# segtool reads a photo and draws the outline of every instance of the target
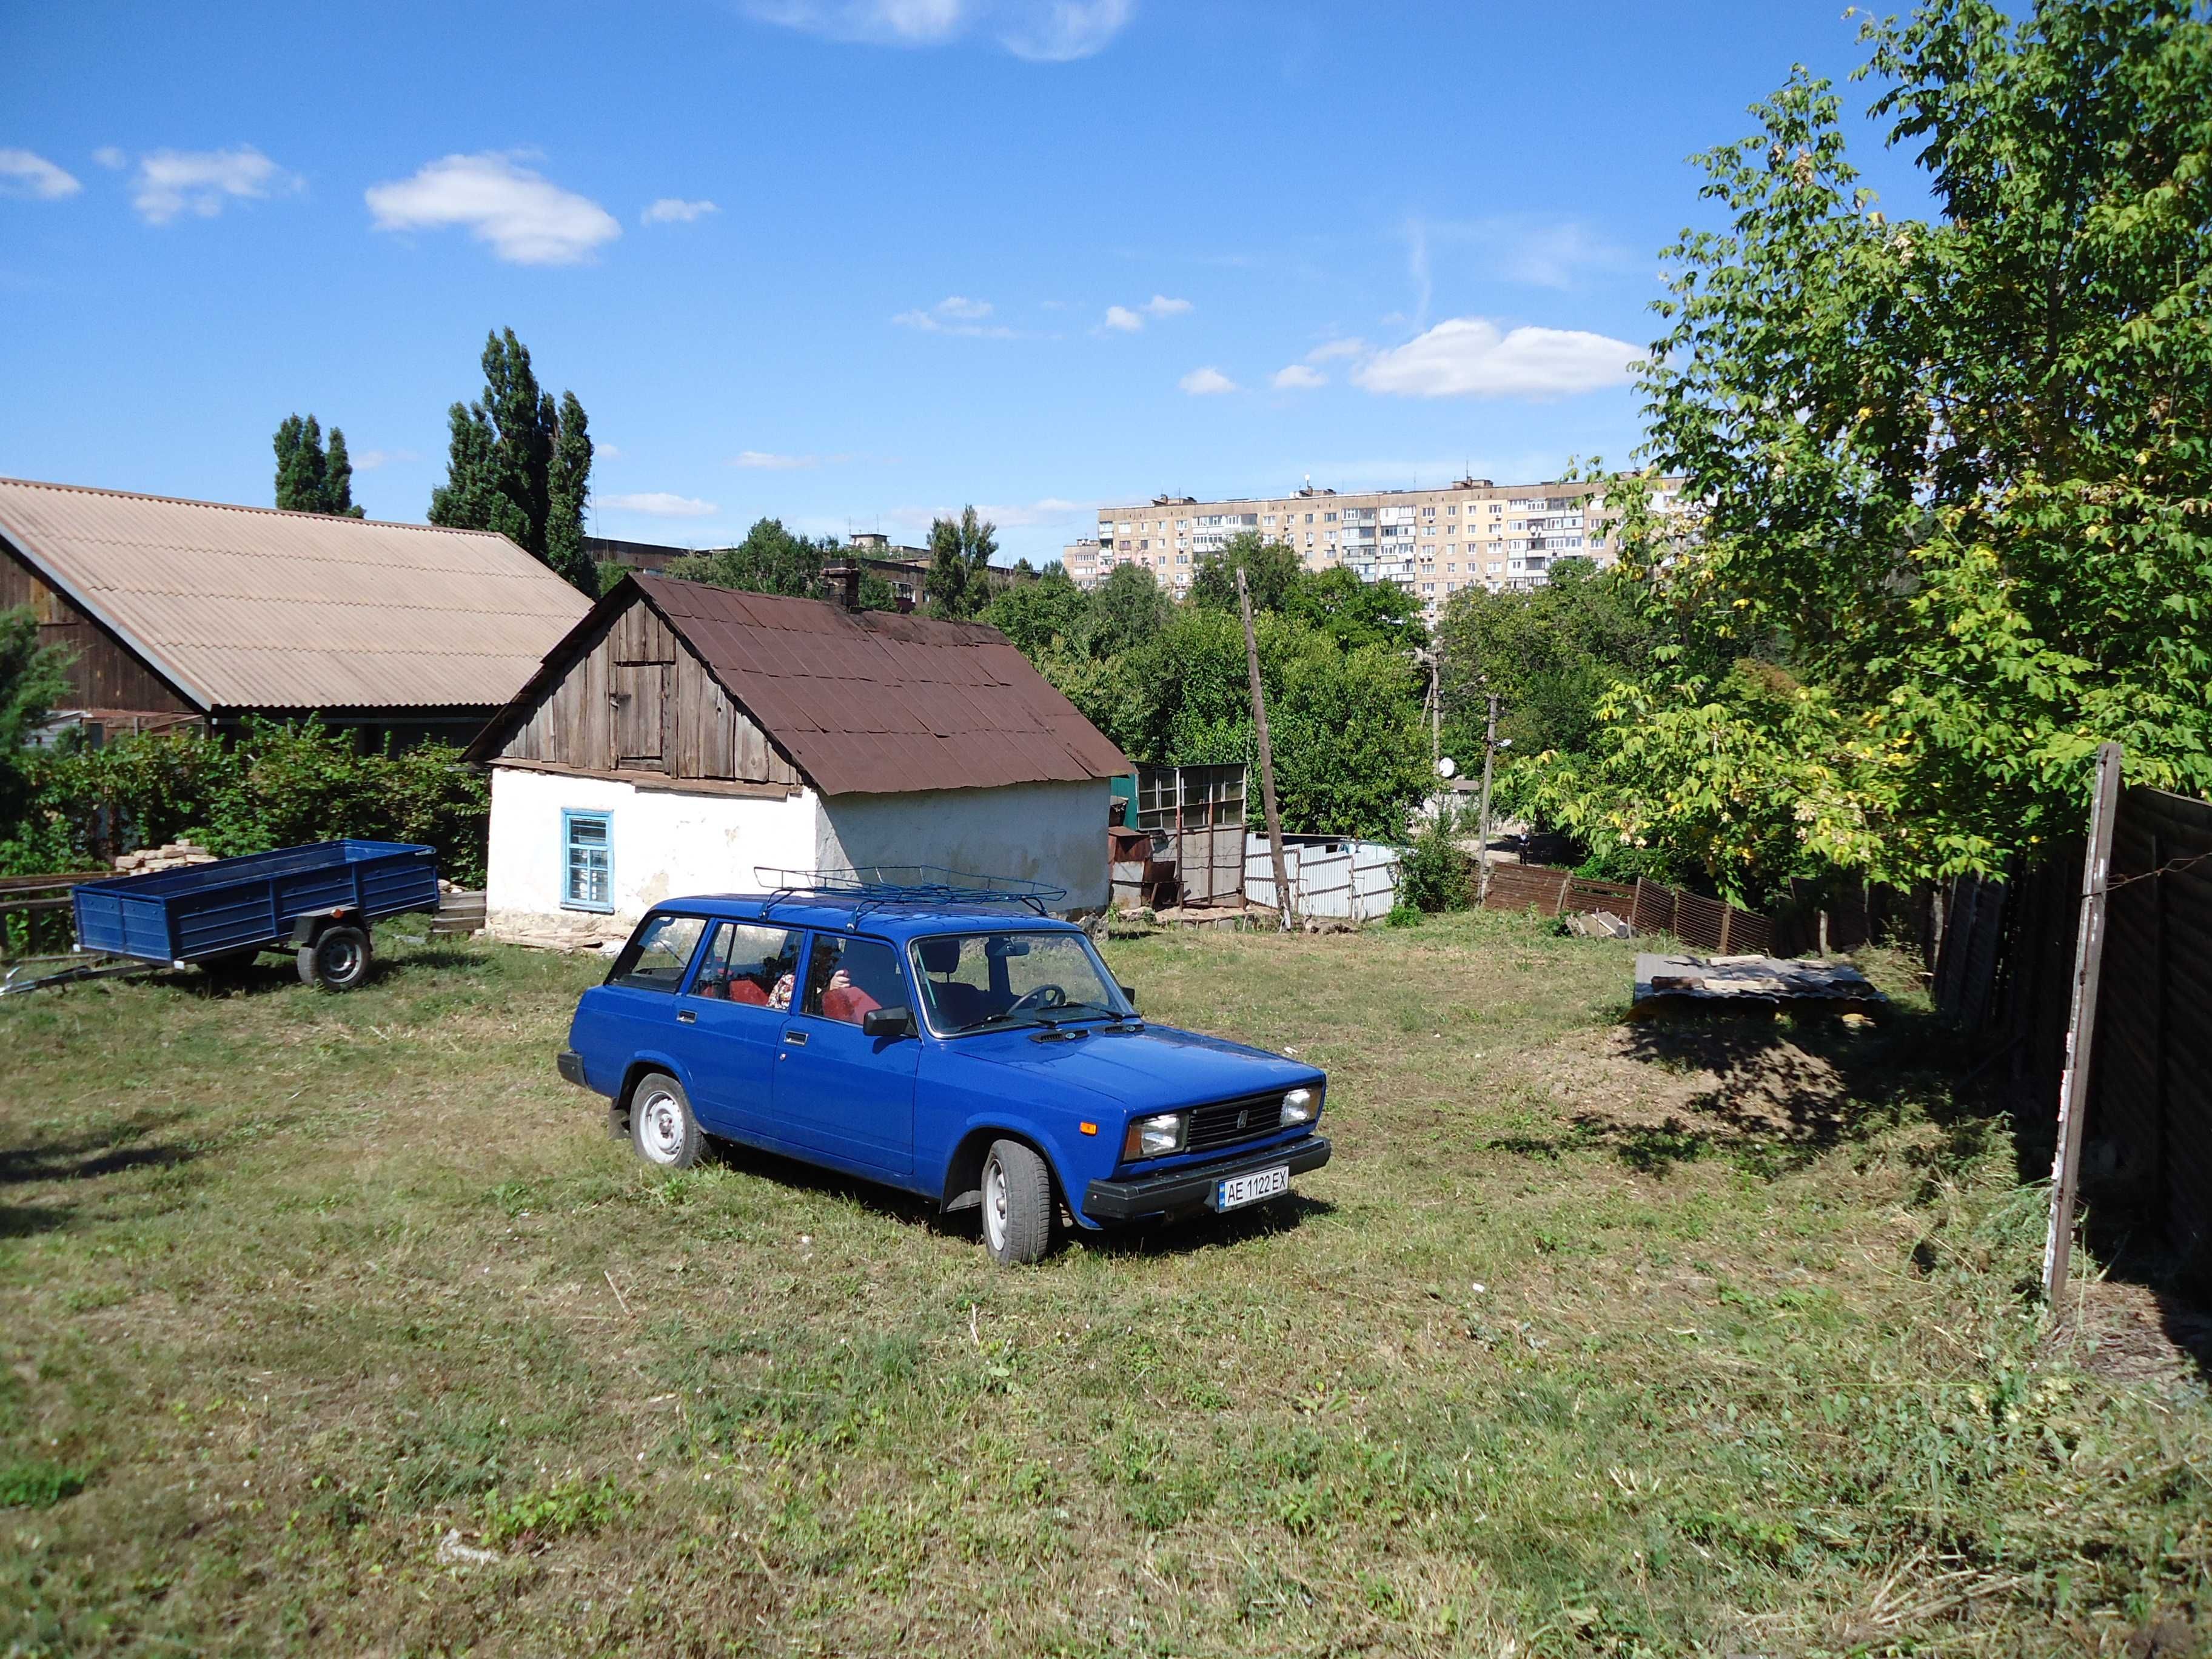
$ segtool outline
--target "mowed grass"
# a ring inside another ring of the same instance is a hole
[[[994,1270],[966,1229],[896,1196],[749,1154],[671,1179],[643,1169],[550,1066],[575,998],[602,964],[516,950],[392,945],[373,986],[345,997],[310,994],[275,967],[234,994],[189,975],[82,986],[0,1005],[0,1650],[9,1653],[1974,1654],[2117,1653],[2144,1626],[2212,1613],[2212,1419],[2194,1373],[2115,1374],[2086,1343],[2048,1344],[2031,1300],[2041,1227],[2003,1119],[1951,1092],[1954,1054],[1908,991],[1885,1024],[1623,1026],[1632,952],[1508,917],[1462,917],[1347,937],[1165,934],[1108,947],[1152,1016],[1288,1050],[1328,1067],[1334,1162],[1267,1212],[1060,1251],[1035,1269]]]

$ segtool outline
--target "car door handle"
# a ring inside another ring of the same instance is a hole
[[[688,1010],[679,1010],[677,1014],[677,1018],[679,1023],[696,1024],[696,1015],[695,1011]]]
[[[784,1036],[785,1042],[794,1047],[803,1047],[808,1043],[808,1035],[803,1030],[787,1030]]]

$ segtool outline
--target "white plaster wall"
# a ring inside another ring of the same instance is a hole
[[[647,908],[666,897],[758,890],[756,866],[810,869],[817,864],[819,799],[811,790],[776,800],[639,789],[627,782],[496,767],[493,769],[486,923],[495,936],[550,935],[577,941],[625,936]],[[569,811],[605,811],[611,814],[614,915],[563,909],[563,812]]]
[[[1109,899],[1107,827],[1109,785],[1103,780],[891,794],[842,794],[823,798],[814,863],[821,867],[930,864],[966,872],[1031,878],[1066,889],[1061,908],[1103,908]]]

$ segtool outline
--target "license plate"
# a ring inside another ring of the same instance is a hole
[[[1290,1170],[1286,1165],[1257,1170],[1224,1179],[1217,1182],[1212,1206],[1216,1210],[1224,1212],[1279,1195],[1290,1190]]]

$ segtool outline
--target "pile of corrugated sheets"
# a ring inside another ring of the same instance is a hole
[[[1832,1006],[1839,1011],[1863,1010],[1886,1000],[1858,969],[1846,963],[1748,955],[1705,957],[1639,953],[1636,959],[1632,1012],[1640,1016],[1676,1006],[1708,1001],[1767,1007],[1802,1002]]]

